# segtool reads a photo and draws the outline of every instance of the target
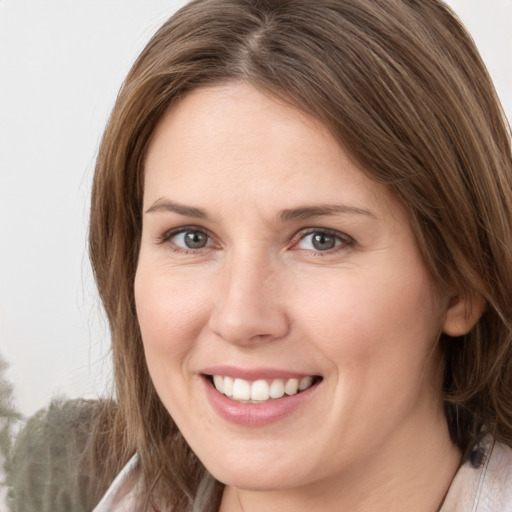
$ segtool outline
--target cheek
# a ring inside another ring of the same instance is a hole
[[[187,431],[200,429],[201,427],[194,424],[194,417],[190,418],[190,409],[194,401],[190,386],[192,377],[189,368],[190,359],[206,321],[207,314],[205,313],[207,302],[187,280],[181,283],[175,278],[170,279],[168,269],[164,271],[139,265],[135,280],[135,301],[148,369],[155,388],[163,404],[176,423]]]
[[[332,414],[325,416],[325,426],[332,434],[332,444],[339,443],[340,451],[349,439],[357,439],[370,449],[384,436],[398,428],[398,424],[421,404],[432,404],[440,396],[439,355],[435,348],[441,320],[440,309],[436,307],[429,283],[421,274],[415,279],[383,279],[376,275],[364,275],[360,273],[357,279],[325,282],[322,293],[317,287],[308,300],[310,307],[301,310],[303,330],[329,363],[328,384],[333,391],[331,407]]]
[[[190,282],[181,283],[169,278],[169,271],[147,270],[139,264],[135,280],[135,299],[138,319],[141,331],[144,347],[150,368],[155,361],[181,363],[192,349],[194,344],[205,324],[207,316],[205,312],[207,302]]]
[[[425,364],[432,351],[441,328],[442,317],[441,310],[437,305],[427,276],[422,272],[407,271],[407,280],[398,274],[391,279],[387,273],[365,275],[361,272],[354,278],[332,279],[316,282],[314,287],[309,287],[307,305],[296,314],[308,335],[317,345],[324,355],[341,369],[354,370],[354,375],[363,376],[377,370],[394,374],[399,374],[408,371],[413,372]],[[305,292],[296,290],[295,295],[300,296]]]

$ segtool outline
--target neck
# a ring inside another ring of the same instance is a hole
[[[391,436],[379,451],[364,456],[332,477],[312,482],[292,489],[263,491],[243,490],[227,486],[223,495],[220,512],[245,512],[293,510],[297,512],[323,511],[352,512],[396,512],[407,510],[418,512],[435,512],[439,510],[455,473],[460,463],[461,454],[451,442],[444,416],[440,410],[438,415],[429,422],[417,422],[413,425],[404,425]]]

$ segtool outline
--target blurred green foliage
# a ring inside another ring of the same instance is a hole
[[[13,430],[15,423],[22,418],[21,414],[17,411],[14,405],[13,388],[11,384],[5,377],[5,372],[9,366],[0,354],[0,461],[7,461],[13,442]],[[4,483],[0,481],[0,486]]]
[[[85,399],[66,400],[62,398],[55,398],[48,407],[31,416],[17,437],[6,466],[6,479],[9,486],[8,503],[11,512],[90,512],[97,503],[97,483],[83,463],[83,455],[87,447],[99,402]]]

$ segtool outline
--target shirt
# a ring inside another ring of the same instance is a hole
[[[478,467],[474,467],[469,460],[460,467],[453,480],[444,502],[439,512],[512,512],[512,449],[488,439],[483,446],[486,452],[483,463]],[[137,470],[138,462],[136,454],[126,465],[118,475],[105,495],[93,512],[140,512],[136,507],[136,497],[140,488],[140,481]]]

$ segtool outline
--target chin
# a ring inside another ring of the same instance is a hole
[[[274,491],[296,487],[298,483],[287,478],[283,480],[283,475],[265,474],[265,471],[259,469],[255,471],[251,470],[245,471],[221,471],[217,473],[212,473],[217,480],[228,486],[243,490],[256,492],[267,491]]]
[[[306,473],[310,473],[304,463],[299,461],[292,461],[285,463],[277,457],[273,457],[266,461],[250,459],[249,453],[245,458],[241,459],[237,454],[237,460],[225,460],[220,461],[217,459],[214,463],[205,465],[209,472],[219,481],[228,486],[250,491],[273,491],[296,487],[307,484],[308,479]]]

